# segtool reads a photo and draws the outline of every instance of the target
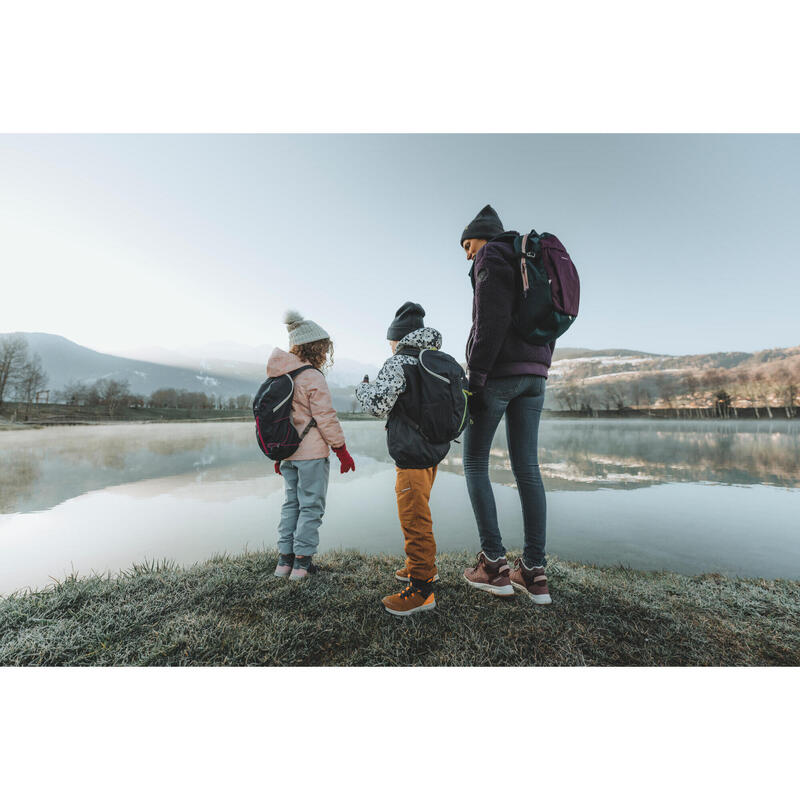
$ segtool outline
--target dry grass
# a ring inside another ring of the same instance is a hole
[[[537,608],[523,595],[504,600],[468,588],[460,572],[474,557],[467,554],[439,554],[440,580],[436,588],[437,610],[403,619],[388,616],[379,597],[400,587],[391,574],[403,562],[395,556],[368,556],[348,551],[318,556],[321,572],[311,580],[295,583],[273,577],[275,552],[216,558],[185,570],[164,564],[138,566],[118,577],[71,578],[47,591],[15,595],[0,601],[0,665],[331,665],[354,666],[415,665],[435,666],[522,665],[799,665],[800,657],[800,582],[724,578],[716,574],[694,577],[567,563],[552,558],[548,572],[554,604]]]

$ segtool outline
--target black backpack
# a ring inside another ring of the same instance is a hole
[[[294,390],[294,377],[308,369],[314,369],[309,365],[305,365],[286,374],[268,379],[261,384],[252,403],[256,426],[256,439],[261,450],[269,458],[275,461],[280,461],[290,456],[295,452],[310,429],[316,426],[316,421],[312,419],[300,435],[292,423],[291,413]]]
[[[413,408],[404,402],[407,411],[404,415],[411,426],[432,444],[443,444],[451,442],[461,434],[468,421],[467,396],[467,379],[463,369],[453,357],[444,352],[430,348],[403,347],[398,353],[416,356],[418,360],[417,369],[419,380],[415,380],[412,395]]]
[[[534,230],[523,236],[515,235],[513,243],[515,256],[519,259],[519,272],[521,287],[521,296],[518,308],[512,317],[512,323],[517,332],[529,343],[541,345],[554,341],[570,327],[578,314],[580,294],[580,283],[577,271],[568,253],[557,237],[548,233],[539,234]]]

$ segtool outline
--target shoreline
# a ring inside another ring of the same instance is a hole
[[[402,557],[333,550],[314,557],[321,569],[315,577],[296,583],[272,576],[277,553],[267,550],[214,558],[188,567],[160,564],[135,565],[116,576],[71,577],[40,591],[12,594],[0,600],[0,665],[195,665],[459,666],[714,665],[800,665],[800,581],[725,577],[715,574],[693,576],[589,565],[551,558],[548,569],[554,604],[537,608],[522,594],[500,599],[466,586],[460,571],[474,560],[474,553],[441,553],[436,557],[441,579],[436,588],[436,610],[401,619],[391,617],[381,608],[380,597],[401,588],[392,572],[403,564]]]
[[[757,418],[754,414],[734,416],[697,416],[694,409],[680,410],[676,413],[636,412],[601,412],[588,414],[580,412],[556,411],[545,409],[542,415],[542,420],[608,420],[700,422],[709,422],[722,424],[734,422],[757,423],[800,423],[800,416],[789,417],[783,414],[775,414],[771,417],[764,415]],[[0,431],[14,431],[55,427],[77,427],[107,425],[157,424],[219,422],[253,422],[252,416],[174,417],[155,416],[151,417],[123,417],[117,418],[87,416],[78,419],[62,418],[45,418],[20,421],[11,421],[6,418],[0,418]],[[380,419],[368,414],[341,412],[337,416],[342,421],[381,421]]]
[[[82,417],[76,418],[63,417],[59,418],[40,418],[21,421],[12,421],[6,418],[0,418],[0,431],[35,429],[40,429],[54,427],[77,427],[107,425],[153,424],[188,423],[219,422],[254,422],[252,414],[246,415],[202,416],[175,417],[167,416],[143,416],[110,418],[105,416],[87,414]],[[377,419],[370,415],[345,413],[338,414],[339,419],[344,421]]]

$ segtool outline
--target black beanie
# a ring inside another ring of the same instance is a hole
[[[423,327],[424,325],[423,319],[425,315],[425,310],[421,305],[409,301],[403,304],[397,311],[394,319],[388,329],[387,335],[387,339],[391,341],[399,341],[405,336],[413,331]]]
[[[468,225],[464,230],[461,236],[460,244],[463,246],[464,240],[473,238],[489,240],[503,233],[504,229],[501,221],[497,213],[490,205],[486,205]]]

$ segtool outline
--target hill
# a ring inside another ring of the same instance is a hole
[[[237,361],[223,357],[196,357],[155,348],[149,351],[161,361],[174,361],[175,363],[160,363],[99,352],[80,345],[62,336],[35,332],[20,332],[28,344],[31,354],[39,354],[48,377],[47,388],[54,392],[61,391],[68,383],[77,382],[91,384],[100,379],[127,381],[132,394],[148,396],[158,389],[165,388],[210,394],[225,398],[252,395],[266,376],[264,364]],[[346,359],[337,359],[328,378],[334,405],[338,412],[354,412],[358,410],[352,386],[368,372],[374,379],[378,367]]]
[[[48,389],[61,390],[67,383],[76,381],[90,384],[102,378],[129,382],[131,393],[147,395],[160,388],[168,387],[194,392],[214,393],[219,396],[234,396],[253,393],[255,387],[253,381],[237,375],[229,375],[189,368],[168,366],[101,353],[78,344],[62,336],[42,333],[21,333],[28,343],[31,353],[39,355],[48,377]]]
[[[657,354],[627,349],[556,348],[548,382],[546,405],[551,409],[643,408],[712,406],[720,399],[734,407],[795,407],[800,379],[800,346],[747,353],[738,351],[682,355]],[[249,349],[230,343],[210,343],[191,354],[151,348],[148,352],[162,363],[97,352],[55,334],[23,333],[32,353],[39,353],[48,376],[50,390],[61,390],[66,383],[76,381],[90,383],[102,378],[128,381],[132,393],[148,396],[157,389],[167,387],[226,398],[252,394],[265,375],[265,364],[228,358],[227,353],[248,357],[269,349],[267,345]],[[379,367],[338,356],[328,376],[335,409],[340,412],[359,411],[352,389],[365,373],[374,379]]]
[[[800,346],[776,348],[749,353],[736,351],[676,356],[648,354],[635,351],[616,351],[556,350],[548,382],[547,405],[551,408],[587,409],[634,407],[708,407],[720,402],[732,408],[761,407],[771,414],[770,407],[786,407],[787,413],[797,405],[800,386]]]

